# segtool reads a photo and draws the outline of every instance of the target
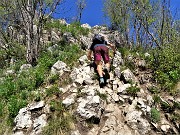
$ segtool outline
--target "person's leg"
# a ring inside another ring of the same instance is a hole
[[[106,62],[108,63],[105,63],[105,67],[108,71],[109,73],[110,69],[110,62]]]
[[[110,62],[109,53],[109,49],[107,47],[103,47],[102,50],[103,51],[103,55],[102,55],[105,65],[105,67],[108,71],[109,73],[110,69]]]
[[[101,55],[101,48],[100,47],[96,47],[94,50],[94,61],[97,67],[97,71],[100,78],[100,84],[103,84],[104,82],[103,73],[102,68]]]
[[[100,61],[95,61],[95,63],[97,67],[97,71],[100,77],[103,77],[102,64],[102,62]]]

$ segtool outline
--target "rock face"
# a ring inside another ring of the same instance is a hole
[[[67,67],[66,63],[65,63],[61,61],[57,61],[52,67],[51,69],[51,73],[54,74],[59,74],[60,76],[66,71],[68,71],[68,67]]]
[[[21,109],[20,110],[14,121],[15,125],[14,129],[13,130],[13,135],[24,135],[28,134],[32,135],[36,135],[40,133],[41,133],[43,127],[47,125],[47,112],[49,112],[48,106],[45,106],[45,102],[44,101],[40,101],[40,102],[30,104],[26,107]]]
[[[113,70],[110,71],[110,79],[107,80],[107,85],[102,88],[100,88],[95,68],[92,63],[88,60],[86,55],[81,56],[78,60],[80,65],[71,69],[64,63],[66,62],[58,61],[51,67],[51,74],[58,74],[59,76],[63,76],[64,72],[69,72],[68,77],[72,80],[72,84],[68,84],[65,88],[59,88],[62,92],[62,97],[57,100],[61,100],[65,108],[73,107],[72,113],[77,119],[75,128],[69,133],[72,135],[148,135],[171,134],[179,134],[179,121],[172,122],[170,121],[169,112],[163,113],[161,115],[161,120],[157,123],[152,122],[152,108],[156,107],[163,112],[164,108],[156,106],[153,95],[148,91],[154,84],[151,83],[152,75],[150,71],[146,71],[146,65],[145,60],[138,58],[134,58],[133,55],[129,55],[126,59],[134,63],[135,70],[131,71],[128,67],[124,68],[125,62],[120,52],[118,50],[113,58],[111,58]],[[36,135],[41,133],[43,127],[47,125],[47,115],[50,111],[44,101],[30,104],[26,107],[21,109],[20,110],[14,121],[15,125],[14,130],[13,128],[14,135]],[[87,36],[79,35],[79,42],[69,31],[61,35],[64,41],[70,44],[73,43],[78,43],[83,50],[87,50],[89,48],[93,34],[101,32],[106,35],[108,40],[119,46],[123,46],[124,38],[116,31],[112,32],[108,31],[107,27],[97,26],[91,27],[85,23],[82,27],[90,29],[93,31]],[[179,98],[168,97],[164,98],[160,97],[161,103],[164,103],[169,106],[174,115],[179,115],[179,110],[173,108],[174,104],[179,105],[180,103]],[[53,52],[58,47],[56,44],[48,48],[48,51]],[[20,71],[30,69],[31,65],[23,65]],[[54,41],[62,39],[55,32],[53,35]],[[68,25],[64,20],[60,20],[65,26]],[[136,88],[141,89],[137,93],[135,92]],[[135,95],[128,94],[128,90]],[[89,128],[87,123],[93,124]],[[147,58],[150,55],[145,54]]]

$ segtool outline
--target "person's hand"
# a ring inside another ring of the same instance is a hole
[[[92,57],[90,55],[86,56],[88,57],[88,60],[92,61]]]
[[[113,56],[115,56],[116,52],[115,50],[113,53]]]

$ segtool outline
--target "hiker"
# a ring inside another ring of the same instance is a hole
[[[89,49],[88,54],[87,56],[89,60],[92,60],[92,51],[94,56],[94,61],[97,67],[97,71],[99,75],[100,79],[100,84],[104,84],[105,83],[104,80],[103,76],[105,73],[105,77],[108,73],[109,76],[110,66],[109,49],[110,46],[113,51],[115,54],[115,46],[111,44],[106,40],[104,35],[102,34],[95,34],[93,38],[92,43]],[[102,64],[103,64],[101,60],[102,58],[105,64],[104,72],[103,73]]]

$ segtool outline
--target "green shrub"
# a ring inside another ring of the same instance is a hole
[[[148,90],[153,94],[155,94],[159,93],[159,91],[157,87],[152,87],[154,86],[150,87]]]
[[[107,96],[108,98],[107,94],[103,93],[100,93],[98,90],[97,95],[103,100],[107,100]]]
[[[16,94],[17,86],[13,78],[11,77],[6,77],[5,79],[0,86],[0,98],[6,100],[8,100],[10,96]]]
[[[127,55],[131,52],[125,47],[118,47],[118,51],[121,53],[122,57],[124,57],[129,56]]]
[[[0,49],[0,67],[4,69],[7,67],[11,66],[10,65],[9,63],[10,63],[11,58],[15,58],[16,60],[20,60],[24,59],[25,54],[26,50],[25,49],[25,45],[20,44],[15,41],[8,41],[10,42],[6,44],[6,49]]]
[[[50,110],[54,112],[55,113],[52,113],[48,123],[48,127],[47,125],[43,130],[42,134],[45,135],[47,135],[62,134],[67,135],[65,134],[69,135],[70,131],[71,131],[73,122],[74,122],[74,118],[73,118],[72,114],[68,113],[65,109],[61,101],[57,100],[52,100],[50,103]]]
[[[129,69],[133,71],[134,69],[135,71],[135,65],[133,61],[125,60],[125,66],[129,68]]]
[[[51,119],[50,120],[48,123],[48,126],[45,127],[42,133],[44,134],[42,135],[59,135],[57,134],[69,135],[71,130],[72,130],[73,126],[72,128],[73,122],[73,116],[71,114],[63,112],[60,112],[58,115],[57,113],[58,117],[55,117],[55,116]]]
[[[64,62],[66,62],[66,63],[69,67],[73,67],[77,62],[78,58],[83,54],[83,52],[78,45],[70,45],[64,44],[66,45],[59,45],[60,47],[60,54],[58,58],[60,60]]]
[[[39,68],[42,68],[46,70],[50,70],[50,69],[56,61],[56,59],[52,57],[52,54],[48,52],[43,52],[42,54],[41,52],[39,59],[38,60],[38,64]]]
[[[50,87],[51,88],[46,89],[46,95],[48,96],[57,95],[61,93],[61,91],[60,91],[58,86],[54,85]]]
[[[34,71],[35,79],[35,86],[37,89],[40,85],[41,87],[41,83],[42,85],[45,79],[45,76],[46,72],[44,68],[38,68]]]
[[[136,86],[132,86],[128,88],[126,89],[128,90],[126,90],[128,94],[129,94],[134,97],[138,94],[136,93],[140,91],[140,90],[141,89]]]
[[[25,90],[24,90],[19,94],[21,99],[24,100],[28,100],[29,92]]]
[[[180,122],[180,114],[178,113],[173,113],[171,116],[171,120],[176,122]]]
[[[172,107],[174,106],[172,106],[166,102],[165,101],[161,101],[161,108],[166,112],[170,112],[173,108]]]
[[[160,121],[160,113],[157,109],[153,108],[151,108],[151,120],[156,123]]]
[[[161,102],[160,96],[156,94],[153,96],[154,103],[157,104]]]
[[[20,109],[26,106],[27,105],[27,101],[25,100],[19,99],[16,95],[15,97],[14,95],[10,97],[8,104],[9,118],[10,122],[12,122],[12,121],[17,115]],[[11,124],[13,123],[9,123]]]
[[[176,102],[175,100],[173,107],[174,105],[174,108],[180,109],[180,102]]]
[[[164,45],[161,49],[156,49],[152,50],[152,56],[150,62],[152,70],[154,70],[154,76],[155,78],[161,86],[161,88],[170,92],[178,81],[179,81],[180,77],[180,57],[179,48],[176,48],[176,45],[170,44],[166,44],[168,45]]]
[[[1,100],[0,105],[0,117],[3,115],[4,105]]]
[[[18,77],[16,81],[17,87],[17,89],[20,93],[20,91],[25,90],[31,91],[35,89],[36,85],[36,80],[34,75],[32,71],[24,71],[26,72],[22,72]]]
[[[57,74],[53,75],[51,75],[48,77],[48,81],[50,84],[55,83],[55,81],[59,79],[59,75]]]
[[[11,67],[16,71],[14,72],[19,72],[21,65],[24,65],[22,64],[26,63],[24,59],[16,61],[14,65]]]

